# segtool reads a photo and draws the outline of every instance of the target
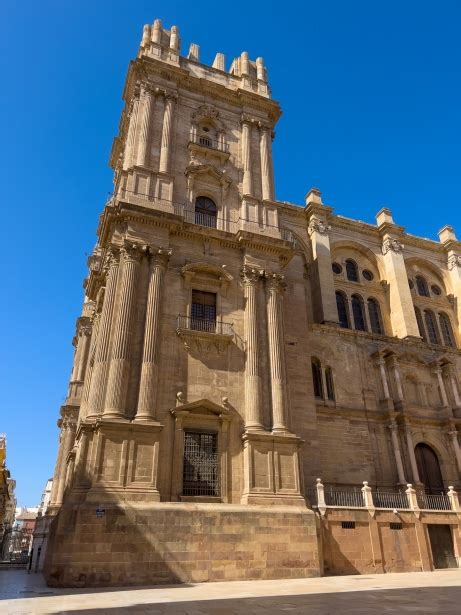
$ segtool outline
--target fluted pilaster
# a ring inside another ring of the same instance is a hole
[[[263,200],[273,200],[273,193],[272,158],[271,153],[271,130],[268,126],[260,125],[260,146],[261,168],[262,194]]]
[[[405,429],[405,433],[406,437],[408,453],[410,460],[413,478],[413,483],[420,483],[420,479],[417,464],[412,434],[411,429],[407,426]]]
[[[136,92],[133,99],[131,107],[128,131],[125,147],[123,162],[123,170],[127,170],[133,165],[134,157],[134,149],[139,108],[140,101],[139,100],[139,92]]]
[[[51,498],[51,505],[59,505],[62,503],[65,486],[67,466],[67,457],[74,443],[76,430],[76,419],[73,412],[70,414],[68,410],[61,414],[62,418],[58,421],[58,425],[61,429],[58,456],[58,458],[53,479],[53,484]]]
[[[169,173],[170,151],[171,149],[172,133],[174,98],[167,94],[165,101],[165,105],[163,121],[159,167],[159,171],[165,173]]]
[[[389,426],[391,433],[392,442],[396,464],[398,476],[399,484],[406,485],[407,483],[405,476],[399,442],[398,433],[398,427],[396,421],[392,420]]]
[[[260,271],[249,267],[243,267],[241,274],[242,282],[244,290],[245,304],[244,319],[244,330],[246,346],[245,379],[245,422],[247,430],[257,430],[263,429],[261,398],[260,354],[257,291],[259,286],[261,275]]]
[[[267,313],[268,340],[271,381],[272,405],[272,428],[273,432],[279,432],[283,433],[288,431],[287,424],[288,419],[287,410],[285,367],[283,333],[283,321],[281,301],[284,286],[283,275],[276,273],[266,273]]]
[[[130,365],[130,336],[136,297],[136,285],[141,251],[137,245],[125,245],[122,249],[123,266],[120,285],[120,295],[118,309],[115,322],[113,342],[107,385],[107,389],[103,417],[108,418],[125,418],[125,405]]]
[[[242,155],[243,177],[242,193],[245,195],[252,195],[252,183],[251,160],[251,125],[250,121],[243,117],[242,122]]]
[[[103,407],[108,367],[110,334],[118,276],[119,266],[119,255],[113,250],[109,250],[106,262],[107,278],[102,311],[100,319],[97,346],[95,352],[88,403],[89,412],[86,418],[94,418],[101,414]]]
[[[95,353],[97,346],[99,332],[99,328],[101,317],[101,313],[95,313],[92,317],[92,329],[91,340],[88,355],[87,368],[85,374],[84,383],[80,408],[79,420],[84,420],[88,412],[88,404],[93,372],[95,357]]]
[[[148,88],[144,92],[142,100],[142,115],[140,127],[139,142],[137,156],[137,164],[140,166],[148,166],[149,162],[149,145],[154,101],[154,97],[152,93]]]
[[[171,249],[159,249],[152,252],[150,278],[148,294],[142,364],[136,421],[150,421],[156,419],[156,401],[158,377],[158,355],[160,332],[160,324],[162,300],[163,282],[164,275],[171,252]]]

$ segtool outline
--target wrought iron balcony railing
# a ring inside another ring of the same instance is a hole
[[[394,492],[383,492],[377,491],[373,493],[373,503],[376,508],[397,509],[404,509],[409,508],[409,504],[408,499],[406,493]]]
[[[207,136],[203,135],[191,135],[190,142],[207,148],[217,150],[225,153],[229,153],[229,145],[221,140],[215,140]]]
[[[231,336],[234,334],[232,324],[217,320],[206,319],[188,316],[178,315],[177,326],[178,331],[184,330],[201,332],[220,335]]]
[[[449,497],[445,494],[429,494],[419,493],[417,497],[418,499],[418,504],[421,509],[432,510],[451,510],[452,506]]]

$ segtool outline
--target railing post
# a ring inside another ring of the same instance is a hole
[[[419,516],[420,509],[418,504],[416,492],[413,488],[411,483],[407,484],[407,489],[405,492],[407,496],[409,507],[412,510]]]
[[[375,508],[372,495],[372,490],[369,486],[367,481],[363,481],[362,493],[364,505],[368,510],[371,516],[373,516],[375,512]]]
[[[448,489],[447,495],[450,501],[451,507],[453,511],[459,512],[459,501],[457,492],[455,491],[454,490],[453,486],[449,486],[449,491]]]
[[[317,503],[318,509],[322,516],[325,514],[327,507],[325,501],[324,490],[324,486],[322,483],[320,478],[317,478],[316,481],[317,499]]]

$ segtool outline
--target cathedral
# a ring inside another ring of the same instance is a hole
[[[457,491],[461,484],[461,454],[458,431],[461,421],[461,246],[451,225],[441,228],[438,242],[408,234],[386,207],[376,214],[376,225],[336,215],[317,188],[310,188],[302,205],[276,200],[271,146],[281,107],[271,96],[265,62],[243,52],[230,63],[218,52],[211,66],[202,63],[197,43],[182,56],[179,28],[166,29],[159,20],[144,27],[137,56],[129,65],[123,96],[125,104],[110,156],[115,188],[99,218],[96,246],[88,261],[83,308],[76,324],[74,360],[67,397],[60,411],[60,433],[51,504],[48,510],[49,540],[45,563],[47,582],[53,586],[91,586],[307,577],[323,575],[423,571],[458,566],[461,547],[460,510]]]

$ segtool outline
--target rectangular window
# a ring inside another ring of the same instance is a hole
[[[190,496],[211,496],[216,497],[220,496],[219,489],[218,455],[217,448],[217,433],[189,431],[186,431],[184,435],[184,454],[183,477],[183,495]]]
[[[355,529],[356,526],[355,521],[342,521],[341,524],[342,529]]]
[[[390,525],[390,529],[392,530],[396,530],[396,531],[404,529],[403,528],[403,524],[398,522],[391,522]]]
[[[217,298],[216,293],[192,290],[191,323],[191,329],[216,333],[216,318],[217,308],[216,310]]]

